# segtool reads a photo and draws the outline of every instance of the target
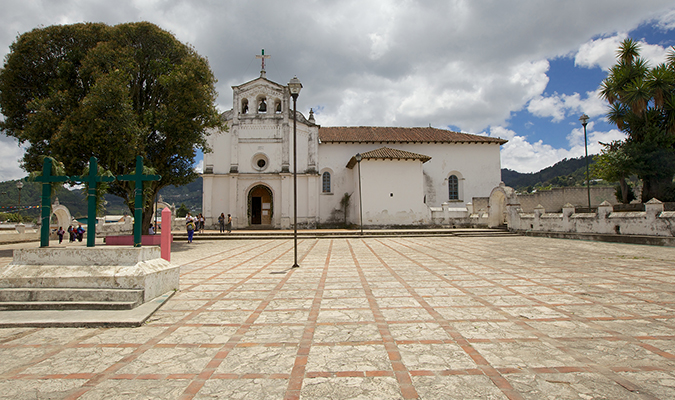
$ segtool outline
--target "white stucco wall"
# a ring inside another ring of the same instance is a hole
[[[364,226],[373,225],[422,225],[430,222],[430,212],[424,202],[422,171],[422,163],[418,160],[372,160],[368,159],[361,162],[361,169],[363,213],[363,222]],[[355,178],[358,186],[358,167],[354,167]],[[358,223],[358,216],[354,215],[353,222]],[[358,204],[358,197],[353,201]]]

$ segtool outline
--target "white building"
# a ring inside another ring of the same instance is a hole
[[[431,208],[447,203],[454,209],[464,209],[473,197],[485,197],[500,183],[500,146],[505,140],[433,128],[359,127],[320,127],[310,109],[308,119],[297,112],[297,147],[298,227],[309,227],[339,225],[345,223],[359,224],[359,204],[361,199],[364,226],[423,226],[431,223]],[[233,215],[233,228],[261,227],[278,228],[292,228],[293,214],[293,112],[289,88],[266,79],[264,69],[259,78],[233,88],[233,109],[221,114],[230,129],[226,132],[213,132],[208,139],[213,152],[204,155],[203,190],[203,212],[209,227],[215,224],[220,213]],[[356,160],[357,153],[363,157],[360,165]]]

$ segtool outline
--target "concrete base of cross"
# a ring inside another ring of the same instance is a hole
[[[40,296],[51,296],[51,301],[70,301],[82,303],[85,310],[87,301],[93,302],[110,301],[114,302],[123,300],[115,297],[117,292],[121,296],[128,296],[129,289],[135,291],[138,297],[137,304],[142,304],[179,288],[179,267],[161,258],[159,247],[123,247],[108,246],[104,247],[78,247],[62,248],[56,247],[14,250],[13,262],[0,269],[0,291],[9,288],[33,289],[34,293],[25,295],[27,302]],[[100,292],[105,291],[110,293],[105,300],[100,300]],[[50,295],[43,294],[46,289],[60,289],[51,291]]]

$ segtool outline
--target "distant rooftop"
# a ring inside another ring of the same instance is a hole
[[[360,126],[356,127],[319,127],[319,137],[322,143],[335,143],[394,142],[417,143],[468,143],[505,144],[507,140],[485,136],[451,131],[447,130],[429,127],[404,128],[402,127],[373,127]]]

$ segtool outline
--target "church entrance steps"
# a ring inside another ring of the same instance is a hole
[[[120,289],[98,288],[0,288],[0,310],[113,310],[132,309],[143,303],[144,289]]]
[[[517,236],[517,233],[511,232],[504,228],[457,228],[453,229],[367,229],[361,234],[359,230],[334,229],[298,230],[298,238],[346,238],[377,237],[412,237],[435,236],[475,237],[496,236]],[[229,234],[210,231],[195,234],[193,240],[235,240],[258,239],[284,239],[293,238],[293,230],[238,230]],[[187,241],[187,234],[181,232],[173,233],[175,241]]]

